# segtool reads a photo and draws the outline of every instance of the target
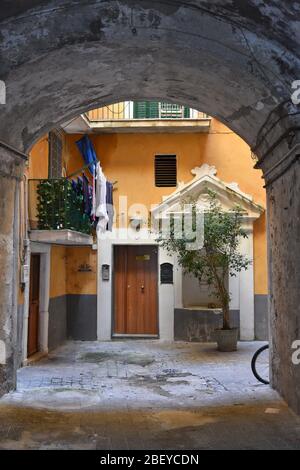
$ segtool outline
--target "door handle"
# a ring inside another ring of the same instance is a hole
[[[141,291],[143,294],[145,289],[144,285],[141,285]]]

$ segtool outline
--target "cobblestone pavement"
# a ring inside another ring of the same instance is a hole
[[[19,371],[17,390],[0,399],[0,449],[216,449],[271,449],[275,448],[300,449],[300,421],[270,387],[259,384],[252,375],[250,367],[251,356],[262,343],[240,343],[238,353],[218,353],[213,344],[185,343],[166,344],[155,341],[115,341],[107,343],[89,342],[69,342],[51,353],[49,357]]]

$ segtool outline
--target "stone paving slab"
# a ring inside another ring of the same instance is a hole
[[[300,419],[295,416],[271,388],[258,383],[252,375],[250,367],[251,356],[262,343],[240,343],[238,353],[219,353],[213,344],[183,343],[172,344],[140,340],[136,341],[90,342],[69,342],[51,353],[48,358],[19,370],[17,390],[0,399],[0,449],[14,448],[43,449],[191,449],[235,448],[240,449],[265,448],[300,449]]]

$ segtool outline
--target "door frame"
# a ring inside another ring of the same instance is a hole
[[[31,359],[33,357],[39,352],[39,316],[40,278],[41,258],[41,254],[35,254],[31,253],[31,259],[30,257],[31,265],[30,274],[29,293],[30,291],[29,300],[29,306],[28,329],[27,357]]]
[[[112,317],[111,322],[111,338],[139,338],[160,339],[159,317],[159,254],[158,249],[159,251],[159,247],[156,243],[150,244],[151,243],[143,244],[135,244],[137,243],[125,244],[116,243],[112,245],[113,254],[112,252],[112,309],[111,313]],[[150,247],[157,248],[157,267],[156,265],[157,273],[157,284],[156,301],[157,309],[156,313],[157,327],[157,334],[118,334],[114,333],[115,308],[115,269],[114,271],[115,263],[115,248],[118,246],[123,246],[127,247],[132,246],[136,247],[141,246],[146,246]]]
[[[158,246],[155,234],[144,233],[143,231],[130,237],[124,234],[124,230],[120,229],[113,229],[112,233],[106,233],[104,237],[98,235],[98,266],[97,295],[97,339],[100,341],[111,341],[113,330],[113,267],[113,255],[114,245],[148,245],[157,246],[158,250],[158,340],[170,342],[174,341],[174,317],[175,301],[177,304],[177,295],[175,287],[177,276],[176,262],[174,257],[169,255],[166,250]],[[166,262],[173,264],[174,268],[174,284],[161,284],[160,279],[160,265]],[[109,280],[102,280],[102,265],[108,265],[110,271]]]
[[[29,299],[31,259],[31,254],[40,254],[40,269],[39,292],[39,313],[38,336],[38,354],[47,355],[48,353],[48,336],[49,314],[50,275],[51,257],[51,246],[49,245],[36,242],[31,242],[27,252],[27,263],[29,270],[28,280],[25,285],[23,336],[22,360],[22,364],[26,365],[29,361],[27,349],[28,345],[29,307],[30,299]]]

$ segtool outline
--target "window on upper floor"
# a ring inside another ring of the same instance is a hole
[[[139,101],[133,103],[133,118],[136,119],[190,119],[190,108],[174,104],[167,103],[163,102],[149,101]]]
[[[148,101],[141,101],[137,102],[134,102],[133,107],[133,118],[136,119],[158,119],[159,117],[159,104],[158,102]]]

